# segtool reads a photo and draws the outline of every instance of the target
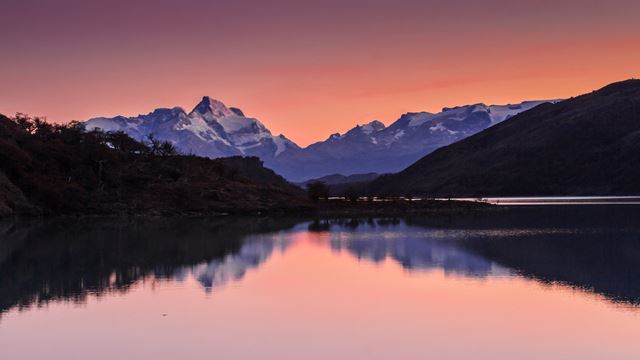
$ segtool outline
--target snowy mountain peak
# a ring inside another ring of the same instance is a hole
[[[149,134],[154,134],[158,139],[172,141],[180,152],[210,157],[219,157],[240,155],[257,156],[265,160],[270,159],[287,150],[300,148],[284,136],[273,136],[269,130],[257,119],[246,117],[239,108],[230,108],[220,101],[205,96],[188,115],[181,107],[157,109],[148,114],[129,118],[121,116],[112,118],[96,118],[85,121],[85,128],[89,130],[99,128],[105,131],[124,131],[134,138],[140,140],[145,140]]]
[[[362,131],[368,134],[379,131],[385,129],[385,125],[381,122],[377,120],[375,120],[361,126]]]
[[[186,113],[183,108],[179,107],[175,107],[171,108],[162,108],[156,109],[148,115],[151,115],[164,118],[165,120],[177,116],[182,115],[186,115]],[[122,117],[125,119],[127,118]]]
[[[408,126],[413,127],[419,126],[431,119],[436,115],[428,112],[411,112],[402,115],[398,122],[408,122]]]
[[[217,100],[213,99],[208,96],[204,96],[201,101],[193,110],[192,113],[196,112],[204,116],[206,120],[211,120],[228,116],[233,116],[237,114],[230,109],[223,103]]]

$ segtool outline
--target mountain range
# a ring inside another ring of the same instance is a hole
[[[380,175],[376,173],[367,173],[365,174],[357,174],[345,176],[346,175],[336,174],[328,175],[323,177],[311,179],[303,183],[298,183],[304,187],[312,183],[321,182],[327,185],[338,185],[358,183],[363,183],[372,181]]]
[[[529,101],[518,104],[508,105],[494,105],[476,104],[443,109],[440,113],[421,112],[404,114],[397,120],[387,127],[379,121],[357,126],[343,134],[334,134],[324,141],[318,142],[306,147],[284,152],[271,161],[265,161],[265,165],[271,168],[286,178],[297,181],[336,173],[346,175],[366,173],[388,173],[400,171],[427,154],[441,147],[458,141],[503,121],[523,111],[528,110],[546,101]]]
[[[547,101],[526,101],[518,104],[494,105],[476,104],[443,109],[441,113],[418,112],[405,114],[387,127],[380,120],[357,126],[343,134],[336,133],[303,149],[283,135],[274,136],[258,119],[248,117],[238,108],[228,107],[221,102],[205,96],[190,113],[179,107],[157,109],[148,114],[134,117],[93,118],[84,122],[87,130],[99,128],[105,131],[123,131],[135,139],[144,140],[151,134],[161,140],[171,141],[180,152],[213,158],[241,155],[259,157],[265,165],[291,181],[299,182],[332,174],[386,173],[400,171],[425,155],[441,147],[458,141],[539,105]]]
[[[469,196],[612,195],[635,195],[640,193],[640,113],[640,80],[633,79],[612,84],[593,92],[553,104],[543,104],[499,124],[451,145],[438,149],[397,174],[382,176],[369,185],[371,192],[385,194],[447,196],[463,197]]]

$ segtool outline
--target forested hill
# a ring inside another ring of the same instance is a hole
[[[187,212],[229,212],[236,213],[288,209],[307,206],[304,193],[264,166],[257,158],[231,158],[215,160],[193,156],[177,155],[171,144],[152,139],[144,143],[136,141],[121,132],[107,133],[96,131],[85,131],[81,124],[55,125],[20,115],[13,119],[0,115],[0,214],[79,213],[156,213],[167,214]]]

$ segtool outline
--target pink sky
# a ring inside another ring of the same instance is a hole
[[[283,0],[270,1],[138,0],[96,1],[4,0],[0,14],[0,113],[26,112],[60,122],[97,116],[136,115],[161,107],[181,106],[189,110],[206,94],[259,119],[275,133],[282,133],[302,145],[326,138],[330,133],[347,130],[356,124],[378,119],[388,124],[407,111],[439,111],[442,107],[472,103],[507,103],[530,99],[559,98],[580,94],[615,81],[640,76],[640,2],[623,0],[605,2],[589,0],[531,1],[412,1],[349,0],[307,1]]]

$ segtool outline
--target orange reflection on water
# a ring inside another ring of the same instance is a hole
[[[180,358],[263,359],[467,359],[536,359],[547,358],[570,359],[634,359],[640,352],[640,316],[636,308],[617,305],[589,292],[513,276],[474,278],[447,275],[441,270],[409,272],[389,257],[378,263],[358,259],[346,251],[330,249],[331,234],[299,231],[288,235],[289,246],[284,250],[276,250],[261,267],[249,270],[243,278],[206,294],[192,276],[182,282],[139,282],[129,293],[90,299],[85,305],[54,303],[43,309],[9,313],[0,321],[0,346],[6,359],[45,357],[63,359],[89,357],[95,359],[136,358],[171,359]]]

